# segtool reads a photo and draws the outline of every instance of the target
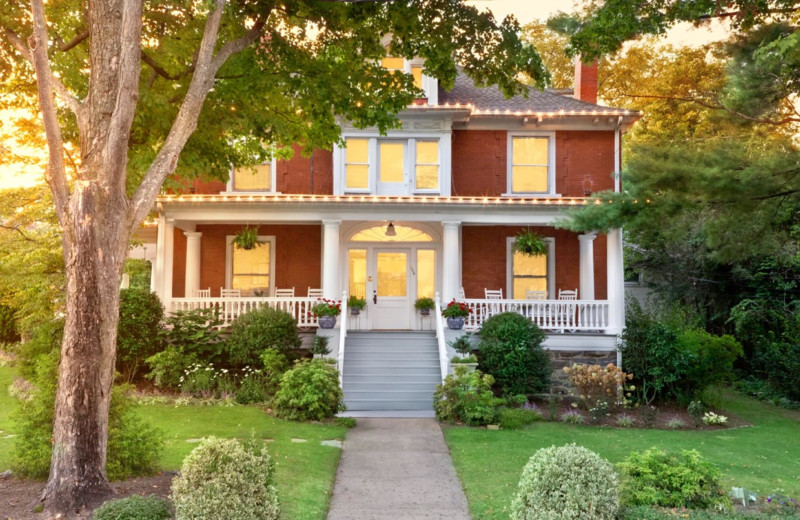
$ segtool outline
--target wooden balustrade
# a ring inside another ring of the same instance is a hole
[[[479,330],[484,321],[494,315],[504,312],[516,312],[531,319],[537,326],[548,332],[576,332],[581,331],[604,332],[608,325],[609,305],[607,301],[585,300],[531,300],[463,299],[472,311],[465,322],[465,330]]]
[[[312,328],[318,326],[317,319],[311,312],[311,308],[319,302],[318,298],[300,297],[246,297],[206,298],[172,298],[170,308],[171,312],[192,310],[200,308],[210,308],[217,309],[223,321],[223,326],[227,326],[240,315],[263,306],[267,306],[285,311],[294,316],[300,328]]]

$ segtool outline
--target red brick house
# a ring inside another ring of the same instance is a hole
[[[222,289],[239,290],[229,297],[239,302],[231,315],[273,299],[279,289],[295,289],[292,307],[302,325],[315,326],[315,320],[307,316],[308,289],[320,289],[325,298],[340,299],[345,292],[366,298],[368,305],[357,321],[345,320],[347,327],[372,330],[419,330],[433,327],[414,310],[414,299],[424,296],[466,300],[476,311],[466,325],[474,329],[491,310],[518,309],[551,331],[550,348],[613,351],[624,320],[621,232],[581,235],[553,227],[566,209],[583,204],[593,192],[619,189],[621,137],[639,116],[637,112],[596,105],[596,69],[578,64],[574,94],[531,90],[527,99],[521,96],[505,99],[496,88],[476,88],[466,76],[459,75],[453,89],[444,92],[434,79],[420,74],[415,63],[396,64],[415,74],[428,98],[401,113],[402,128],[386,135],[341,124],[346,147],[315,151],[310,159],[297,154],[291,159],[233,171],[229,182],[196,183],[192,192],[158,199],[158,232],[153,282],[168,311],[223,300]],[[514,236],[528,227],[548,239],[548,255],[528,258],[513,251]],[[260,245],[255,251],[241,251],[231,245],[232,238],[244,227],[257,227]],[[577,299],[569,302],[569,318],[563,318],[565,300],[559,299],[559,291],[577,289]],[[503,290],[501,300],[487,300],[487,291]],[[560,312],[562,321],[547,322]]]

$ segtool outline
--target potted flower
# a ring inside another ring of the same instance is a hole
[[[529,256],[539,256],[546,255],[548,251],[548,247],[544,237],[540,236],[529,229],[522,231],[515,237],[514,246],[514,250],[522,254]]]
[[[237,233],[232,240],[232,244],[238,249],[247,250],[251,250],[255,248],[258,242],[258,228],[246,227]]]
[[[341,305],[339,301],[321,299],[318,303],[311,307],[311,311],[314,316],[318,318],[319,327],[323,329],[332,329],[336,322],[336,317],[340,315],[341,311]]]
[[[431,311],[435,306],[434,300],[429,297],[422,297],[417,299],[416,298],[414,305],[415,309],[419,310],[422,316],[429,316]]]
[[[441,313],[446,318],[447,322],[448,328],[452,330],[460,330],[463,326],[466,318],[472,311],[464,302],[457,302],[454,298]]]
[[[448,344],[459,354],[450,359],[450,364],[455,365],[464,366],[469,371],[474,371],[477,367],[478,361],[476,356],[471,353],[472,349],[472,345],[470,341],[470,334],[465,334]]]
[[[352,316],[359,316],[361,311],[366,307],[366,301],[364,298],[360,298],[354,295],[348,296],[347,306]]]

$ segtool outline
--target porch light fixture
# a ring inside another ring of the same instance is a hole
[[[386,229],[385,234],[387,236],[391,236],[389,237],[396,236],[396,234],[397,234],[392,222],[390,220],[390,222]]]

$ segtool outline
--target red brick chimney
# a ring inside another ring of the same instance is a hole
[[[597,58],[590,64],[585,64],[578,55],[575,59],[574,94],[574,98],[580,100],[592,103],[597,103],[598,78],[597,73]]]

